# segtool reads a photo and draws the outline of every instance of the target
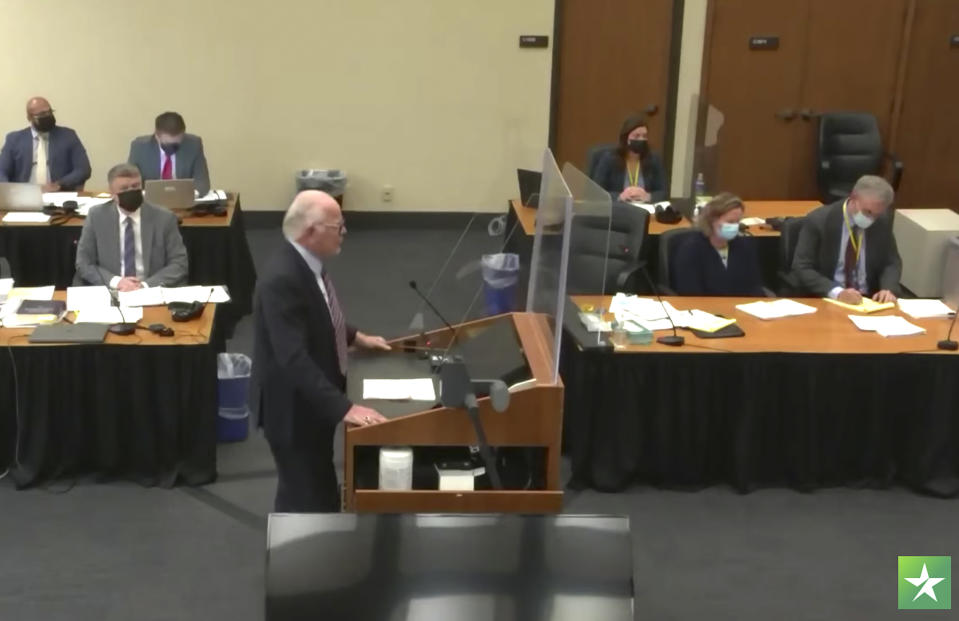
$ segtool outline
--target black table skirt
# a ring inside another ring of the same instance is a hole
[[[885,355],[765,354],[615,354],[601,350],[578,350],[567,333],[563,350],[562,374],[565,385],[564,444],[572,462],[572,487],[616,491],[638,483],[667,488],[694,488],[725,483],[742,492],[770,486],[785,486],[806,491],[830,486],[883,487],[899,483],[935,495],[954,496],[959,489],[959,357],[919,354]]]
[[[12,478],[20,489],[49,480],[93,473],[103,479],[130,479],[145,485],[173,486],[178,483],[196,485],[211,482],[216,478],[217,348],[215,342],[208,345],[11,347],[0,358],[0,470],[10,464]],[[11,354],[15,361],[18,390],[16,392]],[[14,449],[19,435],[19,452]]]
[[[180,230],[189,258],[189,284],[225,284],[229,289],[233,301],[218,308],[218,319],[225,334],[229,337],[239,319],[252,312],[252,299],[256,281],[256,272],[246,236],[242,211],[238,198],[230,226],[201,227],[197,226],[182,226]],[[0,228],[0,255],[9,259],[18,286],[40,286],[54,284],[58,290],[73,285],[77,244],[81,233],[81,227],[71,226],[6,226]]]

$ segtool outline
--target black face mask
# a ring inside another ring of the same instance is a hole
[[[643,157],[647,156],[649,152],[649,148],[648,141],[644,139],[634,139],[628,141],[628,146],[631,151]]]
[[[48,132],[54,128],[56,124],[56,120],[54,114],[40,117],[34,119],[34,127],[39,132]]]
[[[130,189],[117,194],[117,200],[119,207],[128,212],[134,212],[143,204],[143,193],[141,189]]]
[[[167,155],[171,155],[175,154],[178,150],[180,146],[180,142],[165,142],[160,145],[162,149]]]

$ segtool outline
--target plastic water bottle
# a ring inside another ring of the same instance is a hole
[[[698,173],[695,181],[694,192],[697,199],[705,195],[705,185],[704,180],[703,173]]]

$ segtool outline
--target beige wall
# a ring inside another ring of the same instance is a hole
[[[7,131],[25,126],[24,105],[29,95],[42,94],[51,100],[60,123],[77,129],[90,154],[94,175],[88,187],[104,187],[107,168],[126,157],[130,138],[152,132],[154,115],[169,108],[183,113],[190,132],[203,136],[214,186],[241,191],[247,209],[284,209],[293,195],[293,171],[305,167],[338,167],[350,173],[346,207],[353,210],[502,211],[506,198],[516,194],[515,167],[538,167],[548,132],[551,49],[518,49],[519,34],[552,34],[554,0],[162,0],[0,0],[0,129]],[[384,184],[395,187],[392,203],[380,201]],[[37,32],[43,32],[42,45],[35,45]]]

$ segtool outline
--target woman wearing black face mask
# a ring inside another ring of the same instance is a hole
[[[609,192],[614,200],[624,201],[655,202],[665,199],[665,175],[661,161],[658,156],[650,151],[648,140],[648,127],[644,117],[636,115],[628,117],[621,127],[617,149],[602,153],[594,171],[593,180]]]

